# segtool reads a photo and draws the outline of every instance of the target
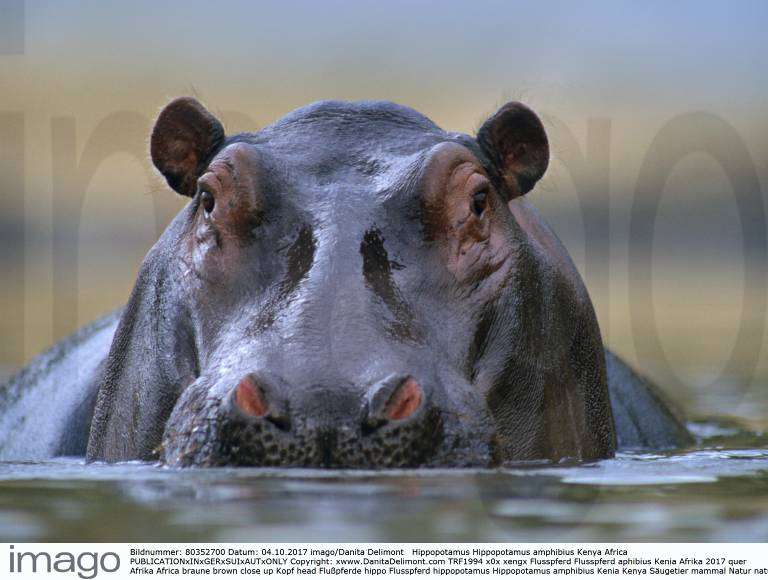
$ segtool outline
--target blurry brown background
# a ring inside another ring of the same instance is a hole
[[[766,2],[647,2],[533,3],[493,2],[130,2],[119,8],[109,3],[0,0],[0,365],[6,374],[81,324],[125,302],[142,258],[182,202],[151,170],[145,144],[152,117],[170,97],[194,94],[221,116],[230,131],[254,130],[307,103],[320,99],[387,99],[414,107],[446,129],[472,133],[484,118],[507,99],[521,99],[543,114],[553,145],[553,161],[546,177],[530,195],[565,242],[589,286],[607,343],[644,369],[696,413],[730,413],[766,425],[768,360],[764,346],[766,265],[764,191],[768,178]]]

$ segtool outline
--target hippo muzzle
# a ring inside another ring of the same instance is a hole
[[[212,398],[209,389],[202,383],[189,386],[170,418],[162,447],[163,459],[168,465],[185,466],[193,465],[288,466],[352,468],[413,467],[428,464],[434,459],[443,441],[442,417],[426,389],[412,376],[393,375],[375,384],[359,396],[347,384],[333,388],[319,384],[292,393],[279,380],[249,373],[221,398]]]

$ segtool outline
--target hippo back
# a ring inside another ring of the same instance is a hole
[[[0,387],[0,434],[0,460],[38,460],[60,455],[84,455],[89,433],[91,418],[104,364],[123,309],[119,309],[84,327],[35,358],[21,371]]]

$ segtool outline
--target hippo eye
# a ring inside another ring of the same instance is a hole
[[[204,210],[206,214],[210,214],[213,210],[215,205],[215,199],[212,193],[205,190],[201,192],[201,203]]]
[[[487,201],[488,193],[487,189],[482,189],[473,194],[471,205],[471,208],[474,214],[479,217],[482,215],[487,205]]]

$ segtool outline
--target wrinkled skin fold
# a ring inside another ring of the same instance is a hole
[[[590,298],[564,247],[525,197],[546,170],[549,158],[548,140],[539,118],[521,103],[508,103],[484,123],[476,136],[446,132],[414,110],[387,102],[319,102],[297,110],[259,132],[228,136],[217,119],[194,99],[180,98],[163,108],[151,135],[151,158],[172,189],[191,199],[145,258],[128,304],[115,322],[111,345],[90,376],[68,388],[82,390],[79,421],[86,426],[88,461],[159,460],[176,467],[233,465],[374,468],[434,466],[491,466],[518,460],[588,460],[613,456],[619,442],[628,447],[668,447],[689,441],[685,429],[646,381],[609,354],[611,373],[623,382],[609,390],[605,352]]]

